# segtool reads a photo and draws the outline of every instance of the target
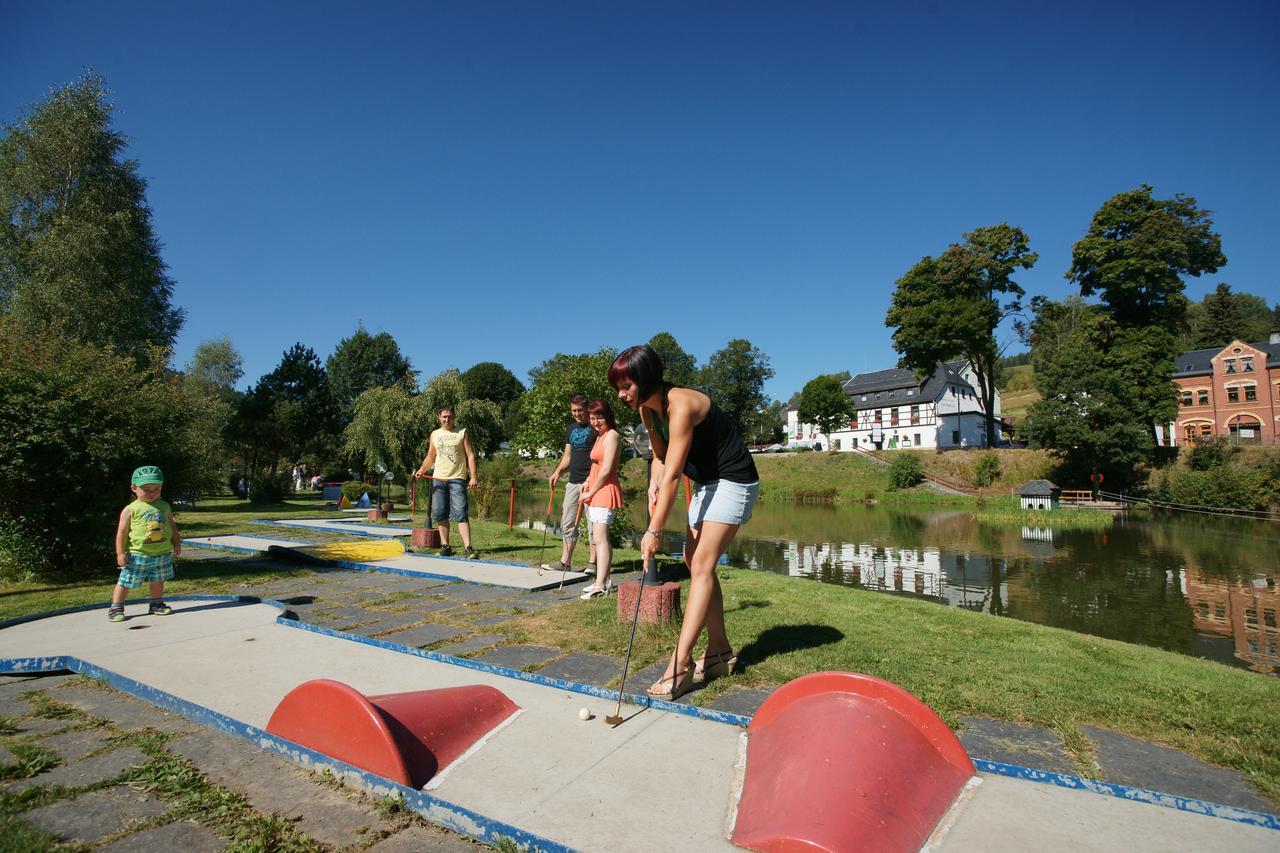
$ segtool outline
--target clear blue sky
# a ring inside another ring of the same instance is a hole
[[[1071,3],[1046,12],[1028,3],[386,3],[142,3],[6,3],[0,38],[0,115],[5,121],[90,67],[105,76],[141,172],[186,321],[174,357],[180,367],[201,341],[228,333],[244,358],[247,384],[274,367],[285,349],[300,340],[324,358],[358,325],[390,332],[424,375],[495,359],[520,376],[552,354],[631,345],[665,329],[702,362],[731,338],[745,337],[768,354],[777,374],[765,390],[783,400],[818,373],[886,368],[896,360],[883,319],[896,279],[924,254],[937,254],[971,228],[1006,221],[1025,228],[1042,260],[1020,279],[1029,294],[1064,295],[1071,247],[1104,199],[1146,181],[1163,197],[1186,192],[1212,211],[1230,263],[1218,274],[1189,282],[1194,299],[1221,282],[1280,301],[1275,251],[1280,230],[1280,3]]]

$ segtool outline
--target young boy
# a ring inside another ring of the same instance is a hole
[[[117,563],[121,570],[108,612],[108,619],[113,622],[125,621],[124,602],[130,589],[137,589],[144,581],[148,582],[151,601],[149,615],[169,615],[173,610],[162,601],[165,580],[173,578],[173,558],[181,553],[181,539],[168,504],[160,499],[163,483],[163,474],[157,466],[138,467],[131,477],[131,488],[136,500],[124,508],[120,515],[115,539]]]

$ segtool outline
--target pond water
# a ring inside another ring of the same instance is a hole
[[[728,551],[730,564],[809,580],[926,599],[936,603],[1169,650],[1270,674],[1280,673],[1280,588],[1280,526],[1272,522],[1196,516],[1137,518],[1122,516],[1106,531],[1068,531],[983,525],[964,509],[916,510],[876,506],[830,506],[761,502]],[[531,494],[519,497],[516,516],[526,524],[541,522],[546,504]],[[682,546],[683,502],[669,523],[665,549],[676,553]],[[629,507],[634,524],[643,530],[644,506]]]

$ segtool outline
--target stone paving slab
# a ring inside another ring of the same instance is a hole
[[[428,599],[426,600],[415,600],[408,603],[409,610],[413,612],[417,612],[426,614],[448,610],[464,606],[466,602],[450,599]]]
[[[477,853],[481,848],[466,839],[439,829],[415,825],[406,828],[378,842],[367,849],[364,853]]]
[[[456,637],[466,632],[462,629],[438,624],[428,624],[401,631],[384,635],[377,638],[385,641],[411,647],[420,647]]]
[[[1074,762],[1064,749],[1061,739],[1054,731],[1045,728],[982,717],[960,717],[965,728],[957,734],[969,756],[1071,775],[1078,775]]]
[[[43,718],[37,717],[18,720],[17,727],[20,734],[38,736],[65,730],[79,725],[80,721],[63,718]]]
[[[16,762],[17,758],[10,750],[3,746],[0,746],[0,767],[7,766]]]
[[[561,654],[559,650],[552,648],[530,645],[517,645],[498,648],[474,659],[482,662],[506,667],[519,670],[549,661]]]
[[[31,704],[16,691],[0,692],[0,717],[21,717],[31,713],[34,709]]]
[[[1213,766],[1177,749],[1156,744],[1104,729],[1082,725],[1082,730],[1095,743],[1099,777],[1107,781],[1182,795],[1265,812],[1274,812],[1274,807],[1255,793],[1238,771]]]
[[[152,705],[117,692],[96,687],[69,685],[48,693],[51,698],[78,708],[92,715],[108,718],[117,726],[126,730],[149,728],[162,732],[179,733],[192,730],[196,725],[184,718],[161,710]]]
[[[58,686],[78,676],[69,673],[58,673],[49,675],[33,676],[22,675],[16,676],[0,676],[0,695],[12,695],[16,696],[29,691],[45,689]]]
[[[337,620],[362,620],[366,622],[372,621],[376,618],[376,614],[371,614],[367,609],[358,606],[351,605],[331,608],[324,613],[328,617]]]
[[[153,853],[169,851],[181,851],[185,853],[221,853],[227,846],[227,842],[215,833],[193,821],[180,821],[132,834],[116,842],[96,849],[102,853]]]
[[[441,594],[458,601],[479,602],[504,600],[519,597],[525,594],[521,590],[504,587],[493,587],[456,583],[435,588],[432,594]]]
[[[376,619],[374,623],[364,626],[360,632],[369,635],[378,635],[404,628],[422,621],[424,617],[420,614],[410,613],[388,613],[377,611],[369,611]]]
[[[60,785],[70,787],[76,787],[94,784],[112,779],[130,767],[145,763],[151,759],[135,748],[126,747],[89,759],[57,767],[31,778],[16,781],[9,786],[9,790],[14,793],[20,793],[37,785]]]
[[[294,765],[245,741],[210,730],[203,730],[169,743],[169,749],[189,760],[216,783],[243,793],[256,810],[268,814],[276,814],[294,823],[299,831],[325,844],[344,846],[359,843],[365,835],[361,830],[386,829],[386,822],[370,807],[364,808],[344,792],[321,786]]]
[[[505,640],[505,636],[494,634],[481,634],[453,644],[438,648],[434,650],[439,653],[457,657],[462,657],[472,652],[492,646]]]
[[[583,652],[572,652],[539,670],[540,675],[599,686],[603,686],[620,677],[623,661],[608,656]]]
[[[772,691],[758,689],[734,687],[729,689],[714,700],[705,706],[720,711],[747,716],[753,716]]]
[[[516,617],[515,614],[500,614],[477,619],[471,621],[472,626],[485,627],[505,623]]]
[[[33,810],[21,816],[25,822],[66,842],[89,843],[118,831],[133,821],[158,816],[166,811],[167,807],[162,801],[147,794],[127,787],[118,786],[107,789],[84,794],[69,800],[61,800]]]
[[[85,730],[65,732],[49,736],[38,742],[40,747],[51,751],[60,756],[65,764],[78,761],[90,753],[101,749],[107,746],[110,733],[100,729],[89,729]]]

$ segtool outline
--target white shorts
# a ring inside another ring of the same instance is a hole
[[[688,510],[689,527],[696,529],[705,521],[734,525],[743,525],[749,520],[760,489],[759,481],[747,484],[724,480],[718,480],[696,486]]]
[[[612,522],[615,512],[615,510],[611,508],[588,506],[588,519],[593,524],[601,523],[606,525]]]

